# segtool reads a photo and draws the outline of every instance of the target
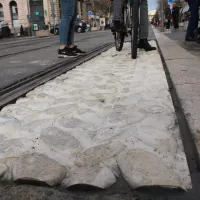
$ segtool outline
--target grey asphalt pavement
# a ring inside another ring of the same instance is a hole
[[[0,88],[3,88],[19,80],[27,77],[44,70],[48,68],[57,63],[63,62],[63,59],[57,59],[57,50],[59,46],[59,36],[50,36],[52,37],[43,38],[17,39],[16,41],[12,40],[0,43],[0,71],[1,69],[0,78]],[[89,32],[81,34],[75,34],[75,44],[79,46],[82,49],[86,51],[91,51],[97,47],[113,41],[113,37],[110,31],[100,31],[96,32]]]
[[[19,80],[23,79],[48,68],[58,63],[63,62],[63,59],[57,59],[57,51],[59,44],[59,36],[51,36],[44,38],[39,38],[33,37],[27,38],[5,39],[0,41],[0,71],[1,69],[0,78],[0,89],[4,88],[14,83]],[[75,44],[85,51],[88,52],[93,50],[97,47],[114,41],[113,35],[111,33],[109,29],[105,31],[88,32],[80,34],[75,34]],[[149,39],[155,39],[155,37],[152,29],[150,26],[149,33]],[[130,37],[126,40],[129,41]]]

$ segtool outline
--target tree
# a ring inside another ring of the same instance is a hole
[[[110,0],[93,0],[93,10],[96,15],[105,16],[107,16],[110,12],[112,4]]]

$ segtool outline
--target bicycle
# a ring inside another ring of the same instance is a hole
[[[125,37],[128,37],[128,34],[131,34],[131,54],[133,59],[136,59],[137,57],[137,46],[139,37],[140,25],[140,0],[126,0],[123,7],[123,16],[124,30],[118,31],[117,29],[114,35],[116,49],[117,51],[121,51],[123,48]]]

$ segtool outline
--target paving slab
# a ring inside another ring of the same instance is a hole
[[[182,59],[194,59],[197,58],[186,50],[182,48],[178,45],[172,40],[165,36],[164,33],[162,33],[156,29],[153,29],[157,40],[159,42],[159,46],[162,52],[162,54],[165,60]],[[177,46],[174,46],[175,45]]]
[[[196,84],[200,83],[199,77],[200,75],[200,65],[199,60],[197,57],[193,59],[184,59],[186,58],[181,59],[165,60],[169,70],[170,70],[170,74],[172,78],[175,82],[175,84]]]
[[[187,121],[195,143],[198,155],[200,161],[200,130],[200,117],[199,113],[200,103],[200,83],[199,79],[200,71],[200,57],[193,55],[192,56],[190,52],[183,48],[180,50],[181,47],[175,42],[170,42],[171,46],[163,46],[164,41],[169,40],[169,38],[166,39],[166,36],[154,29],[155,34],[162,53],[165,60],[166,66],[172,81],[178,97],[180,102],[180,106],[184,114]],[[166,52],[170,52],[173,47],[173,52],[180,52],[174,56],[166,56]]]
[[[117,160],[119,153],[129,149],[136,150],[141,149],[151,155],[157,160],[162,160],[162,167],[160,164],[154,165],[159,169],[169,169],[180,178],[180,181],[176,181],[176,176],[170,177],[170,180],[174,179],[177,187],[188,189],[192,187],[186,158],[183,147],[179,129],[176,123],[176,118],[166,78],[159,53],[156,51],[151,52],[139,51],[137,60],[131,60],[131,43],[125,43],[124,48],[122,52],[118,52],[113,48],[91,60],[29,92],[24,98],[20,98],[16,103],[6,106],[0,113],[0,134],[3,138],[2,145],[6,151],[9,147],[9,151],[0,154],[0,158],[15,157],[28,156],[34,153],[45,155],[66,168],[66,178],[70,176],[75,184],[84,183],[82,179],[76,179],[73,175],[73,169],[82,168],[90,168],[89,172],[95,172],[94,167],[98,165],[107,170],[103,170],[99,173],[108,173],[110,177],[101,176],[88,173],[93,178],[86,181],[98,185],[104,188],[108,187],[115,182],[113,175],[119,180],[121,175]],[[161,180],[159,186],[163,187],[169,186],[167,178],[160,172],[157,178]],[[143,180],[141,186],[155,186],[153,181],[144,178],[143,174],[139,177]],[[146,161],[135,160],[139,166],[141,163],[146,166]],[[156,46],[156,42],[152,40],[151,44]],[[86,169],[77,171],[80,173]],[[25,144],[25,140],[30,141]],[[68,138],[72,143],[68,142]],[[54,132],[57,137],[54,137]]]

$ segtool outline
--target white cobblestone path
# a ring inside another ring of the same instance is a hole
[[[102,188],[107,188],[117,181],[117,177],[122,175],[132,188],[156,185],[171,187],[191,188],[190,176],[175,114],[165,75],[158,52],[139,52],[138,60],[132,60],[130,54],[130,44],[126,43],[122,52],[116,52],[114,48],[66,73],[28,93],[25,98],[19,99],[15,104],[5,107],[0,113],[0,175],[4,181],[12,178],[21,180],[30,179],[44,182],[52,186],[61,183],[64,188],[76,184],[86,184]],[[63,166],[67,171],[64,177]],[[21,156],[29,153],[31,156]],[[41,162],[43,158],[47,164]],[[51,173],[51,167],[55,177]]]

